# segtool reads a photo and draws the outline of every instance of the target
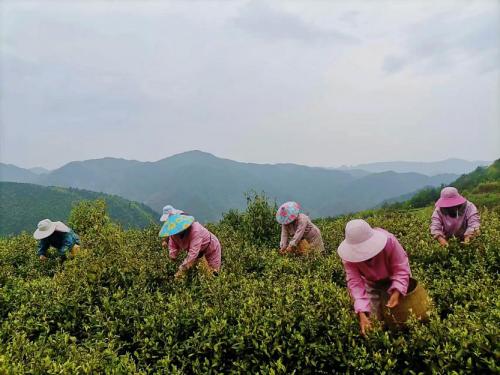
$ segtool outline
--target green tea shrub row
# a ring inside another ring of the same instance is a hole
[[[0,373],[168,373],[177,374],[246,373],[315,373],[387,373],[402,374],[433,373],[498,373],[500,307],[499,268],[500,218],[497,212],[483,210],[483,233],[466,248],[453,241],[448,249],[441,249],[428,233],[429,210],[400,213],[375,213],[368,218],[371,224],[383,227],[396,234],[409,254],[413,275],[425,285],[434,301],[435,308],[428,323],[411,322],[406,330],[395,332],[378,329],[365,340],[361,336],[346,287],[341,263],[334,250],[343,238],[344,225],[350,217],[317,221],[329,252],[327,256],[308,259],[278,256],[279,231],[265,228],[266,220],[274,219],[274,207],[258,202],[263,227],[247,233],[248,226],[234,225],[234,220],[248,220],[243,212],[211,227],[223,244],[223,270],[212,280],[192,272],[184,282],[172,281],[177,265],[170,261],[157,240],[158,226],[126,232],[108,220],[101,203],[84,203],[76,208],[70,222],[81,231],[83,244],[80,256],[61,265],[55,256],[46,263],[40,263],[35,255],[36,243],[28,234],[0,241]]]

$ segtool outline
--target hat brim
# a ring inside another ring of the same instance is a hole
[[[169,215],[170,214],[164,214],[160,217],[160,221],[163,222],[164,222],[168,219]]]
[[[277,216],[276,218],[278,223],[282,225],[287,225],[295,221],[298,217],[298,214],[296,217],[292,218],[291,218],[288,216]]]
[[[52,222],[50,226],[47,230],[43,230],[38,229],[34,232],[33,236],[36,240],[40,240],[48,237],[53,234],[56,229],[57,224],[56,222]]]
[[[378,230],[374,230],[372,236],[367,240],[361,243],[353,245],[354,244],[350,244],[345,240],[340,244],[337,251],[342,260],[350,262],[357,263],[365,261],[375,256],[381,252],[385,247],[387,243],[388,239],[388,235]]]
[[[445,208],[457,206],[462,204],[466,202],[466,198],[463,198],[465,197],[459,195],[459,196],[451,198],[440,198],[435,204],[436,207],[441,208]]]
[[[190,216],[177,214],[177,215],[170,215],[163,225],[159,233],[159,237],[163,238],[178,234],[187,229],[193,224],[195,220],[194,217]]]

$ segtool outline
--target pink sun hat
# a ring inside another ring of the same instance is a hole
[[[440,199],[434,204],[438,208],[444,208],[456,206],[463,204],[467,201],[464,197],[460,195],[457,189],[453,187],[446,187],[441,190]]]
[[[362,262],[367,260],[375,256],[385,248],[388,238],[384,232],[371,228],[369,224],[365,221],[360,219],[356,219],[348,222],[345,229],[345,239],[339,246],[337,251],[342,260],[355,263]]]

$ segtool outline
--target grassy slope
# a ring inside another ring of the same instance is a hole
[[[67,221],[71,209],[76,202],[83,200],[94,200],[102,197],[106,202],[108,209],[111,218],[125,227],[145,227],[152,221],[157,221],[157,214],[147,206],[136,202],[129,201],[120,197],[82,190],[56,187],[47,187],[31,184],[0,182],[0,235],[6,235],[19,233],[24,230],[32,231],[40,219],[47,218],[54,220]]]

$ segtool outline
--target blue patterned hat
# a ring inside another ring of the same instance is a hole
[[[285,203],[281,205],[276,214],[276,219],[280,225],[284,225],[288,224],[296,220],[300,212],[300,205],[296,202],[291,201]]]
[[[170,215],[162,227],[159,233],[160,238],[166,237],[177,234],[187,229],[192,225],[195,220],[193,216],[184,215],[180,214],[176,214],[174,215]]]

